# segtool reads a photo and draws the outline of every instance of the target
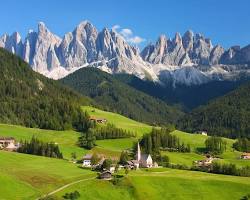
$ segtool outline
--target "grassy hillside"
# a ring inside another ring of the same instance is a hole
[[[208,130],[211,135],[216,135],[233,138],[238,137],[250,137],[250,92],[250,83],[249,83],[242,86],[230,93],[224,96],[212,101],[206,105],[198,108],[194,110],[180,121],[179,126],[182,129],[187,131],[204,130]]]
[[[118,113],[141,122],[146,122],[152,124],[156,123],[160,124],[171,123],[175,123],[178,118],[182,115],[182,112],[176,108],[168,105],[164,102],[131,87],[114,78],[113,76],[98,69],[94,68],[83,68],[68,76],[61,80],[62,83],[74,89],[83,95],[91,97],[97,103],[100,108]]]
[[[23,61],[18,57],[1,48],[0,49],[0,106],[0,122],[2,123],[17,124],[29,127],[37,127],[45,129],[61,130],[72,129],[72,127],[78,127],[80,121],[84,122],[84,117],[80,109],[80,105],[84,105],[89,102],[89,98],[85,98],[68,88],[67,88],[56,81],[49,79],[33,71],[28,64]]]
[[[104,118],[108,120],[108,123],[114,124],[116,127],[131,131],[136,132],[138,137],[142,136],[145,133],[151,132],[152,126],[142,123],[136,121],[128,118],[122,115],[111,112],[104,111],[90,106],[83,106],[82,108],[83,110],[88,112],[90,116],[102,118]]]
[[[171,163],[176,164],[183,164],[188,166],[192,166],[193,161],[205,159],[203,155],[200,155],[199,151],[205,149],[205,140],[209,137],[204,135],[196,134],[192,134],[177,130],[171,133],[180,138],[180,141],[186,144],[190,144],[192,152],[190,153],[165,152],[162,153],[169,156]],[[87,112],[92,116],[103,118],[107,119],[109,123],[114,123],[117,127],[122,128],[127,130],[136,131],[138,138],[140,138],[143,134],[151,132],[152,127],[146,124],[140,123],[115,113],[103,111],[99,109],[93,107],[85,106],[81,108]],[[125,149],[130,149],[133,143],[137,139],[129,138],[130,139],[101,140],[97,141],[98,148],[97,146],[96,150],[101,151],[105,151],[109,150],[112,155],[120,155],[114,152],[120,152]],[[239,166],[245,166],[250,165],[250,160],[243,160],[239,159],[241,154],[241,153],[233,150],[232,146],[235,140],[226,138],[223,139],[227,141],[227,151],[222,154],[220,162],[229,163],[233,163]]]
[[[29,140],[34,136],[45,142],[53,142],[58,143],[59,146],[63,154],[64,158],[70,159],[71,157],[71,153],[74,152],[76,153],[78,158],[82,157],[85,152],[86,154],[86,150],[77,146],[77,142],[79,135],[79,133],[74,131],[63,131],[45,130],[41,129],[29,128],[18,126],[12,125],[0,124],[0,136],[8,136],[13,137],[19,141],[22,139],[23,140]]]
[[[239,199],[249,192],[250,182],[250,178],[236,177],[210,174],[198,172],[184,171],[180,170],[164,169],[164,171],[156,172],[137,171],[131,172],[129,174],[124,180],[117,185],[113,185],[112,183],[105,181],[91,180],[93,181],[78,184],[54,195],[60,199],[66,192],[70,192],[77,190],[80,192],[81,196],[78,200],[89,199],[89,200],[100,199],[107,200],[112,199],[117,200],[121,199],[138,200],[148,199],[153,200],[169,199],[178,200],[183,199],[187,200],[196,199],[212,200],[210,199],[232,200]],[[95,188],[91,186],[95,184]]]
[[[78,200],[85,199],[108,199],[127,199],[136,200],[151,199],[155,200],[162,199],[210,199],[239,199],[249,192],[250,182],[250,178],[210,174],[206,173],[187,171],[159,168],[159,169],[132,171],[117,185],[113,185],[111,182],[94,179],[77,183],[54,194],[57,199],[61,199],[66,192],[72,192],[76,190],[80,192],[81,196]],[[77,165],[64,160],[0,151],[0,180],[1,184],[0,191],[0,199],[16,200],[17,199],[24,200],[35,199],[40,196],[55,190],[65,184],[95,176],[96,174],[90,171],[81,169]],[[131,148],[132,144],[143,134],[149,132],[152,127],[148,125],[134,121],[118,114],[107,112],[91,107],[82,107],[83,110],[87,110],[92,116],[106,118],[108,122],[113,123],[118,127],[130,130],[137,131],[138,138],[98,140],[95,148],[89,151],[79,148],[76,144],[79,133],[74,131],[56,131],[37,129],[11,125],[0,124],[0,136],[11,136],[17,139],[29,139],[34,135],[44,141],[53,141],[57,143],[62,151],[65,158],[70,159],[71,152],[76,152],[79,159],[84,153],[96,152],[110,156],[115,156],[119,157],[120,151]],[[171,163],[192,166],[193,161],[202,159],[205,157],[197,153],[197,149],[204,148],[204,142],[207,138],[207,136],[186,133],[177,130],[171,133],[181,138],[180,140],[191,145],[192,153],[164,152],[161,153],[168,155]],[[227,151],[221,155],[220,162],[236,164],[238,167],[250,165],[250,161],[239,159],[240,152],[234,151],[231,147],[234,140],[230,139],[226,139],[228,143]]]
[[[1,184],[0,191],[0,199],[17,200],[26,200],[35,199],[42,195],[70,182],[94,176],[93,172],[76,167],[75,165],[64,160],[55,159],[37,156],[28,155],[24,154],[0,151],[0,158],[1,162],[0,169],[0,180]]]

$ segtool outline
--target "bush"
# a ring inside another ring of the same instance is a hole
[[[73,191],[75,192],[67,193],[63,196],[64,199],[68,199],[73,200],[78,199],[80,197],[80,193],[77,191]]]

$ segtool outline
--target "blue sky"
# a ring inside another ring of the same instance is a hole
[[[141,42],[140,47],[151,41],[155,41],[160,34],[165,34],[169,37],[173,37],[175,32],[180,32],[182,35],[186,30],[191,29],[195,32],[199,32],[212,39],[214,44],[218,43],[226,47],[238,44],[242,46],[250,44],[250,0],[128,0],[124,1],[112,0],[43,0],[11,0],[9,1],[1,1],[0,24],[0,36],[4,33],[11,33],[16,30],[20,32],[23,38],[29,29],[37,30],[37,23],[42,20],[51,31],[61,36],[65,33],[73,30],[75,26],[84,20],[89,20],[100,30],[104,27],[110,28],[116,25],[121,27],[117,31],[122,31],[128,38],[131,42]]]

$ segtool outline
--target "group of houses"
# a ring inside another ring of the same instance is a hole
[[[19,145],[13,137],[0,137],[0,148],[1,150],[12,151],[16,151],[18,149]]]
[[[203,160],[194,161],[195,165],[198,167],[210,167],[211,166],[213,161],[215,160],[219,160],[217,159],[219,158],[213,157],[210,155],[206,155],[205,159]]]
[[[217,160],[220,158],[213,157],[210,155],[206,155],[205,159],[203,160],[199,160],[194,162],[194,164],[198,167],[209,167],[211,166],[213,161]],[[250,160],[250,153],[242,153],[240,157],[242,159],[246,160]]]
[[[90,120],[95,122],[98,123],[103,124],[107,123],[107,119],[103,118],[99,118],[91,116],[90,119]]]
[[[143,154],[141,151],[139,143],[137,145],[137,152],[135,157],[136,158],[128,161],[127,162],[127,163],[123,165],[119,165],[118,169],[119,169],[125,168],[130,169],[149,168],[158,167],[158,163],[154,162],[150,154]],[[88,154],[83,157],[82,167],[86,167],[93,168],[97,169],[101,167],[105,159],[106,159],[104,155],[96,155],[100,158],[98,160],[100,161],[94,165],[93,166],[91,162],[93,154]],[[102,179],[109,180],[112,176],[112,174],[113,172],[114,174],[116,165],[111,165],[109,169],[104,169],[102,173],[100,174],[100,178]],[[117,161],[117,158],[112,158],[113,161]]]

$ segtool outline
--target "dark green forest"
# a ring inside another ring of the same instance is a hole
[[[147,134],[144,134],[140,142],[142,149],[145,153],[152,154],[154,155],[155,154],[160,150],[164,151],[168,151],[173,152],[171,151],[180,152],[190,152],[191,150],[190,146],[189,144],[185,144],[182,142],[180,140],[177,136],[170,134],[170,132],[168,129],[164,128],[159,129],[153,128],[151,132]]]
[[[158,98],[171,105],[176,105],[183,110],[188,112],[193,109],[199,106],[203,105],[207,103],[211,100],[226,94],[231,91],[237,88],[241,85],[248,81],[247,79],[242,77],[240,80],[234,81],[214,81],[206,83],[199,85],[194,85],[190,86],[180,85],[176,84],[174,88],[171,82],[165,85],[161,85],[157,83],[147,80],[142,80],[137,77],[133,75],[125,74],[115,74],[114,77],[118,80],[136,89],[156,98]]]
[[[182,116],[182,112],[176,108],[168,105],[162,101],[130,87],[114,78],[113,76],[98,69],[94,68],[83,68],[61,80],[62,83],[74,89],[85,96],[87,96],[95,100],[96,104],[98,108],[121,114],[135,120],[152,124],[163,124],[174,123]]]
[[[88,104],[90,100],[83,97],[70,89],[63,86],[58,82],[47,78],[33,71],[28,64],[23,61],[18,57],[0,48],[0,123],[6,123],[22,125],[29,127],[36,127],[44,129],[51,129],[60,130],[76,128],[77,129],[82,129],[81,127],[87,119],[86,115],[80,110],[80,105]]]
[[[61,159],[63,158],[63,154],[61,152],[58,146],[58,145],[53,142],[46,143],[46,142],[41,141],[34,137],[31,137],[33,138],[29,141],[20,141],[20,146],[17,150],[17,152],[22,153],[36,155],[48,157],[58,158]]]
[[[206,105],[193,110],[191,113],[187,114],[184,118],[179,121],[178,128],[189,132],[193,132],[199,130],[207,130],[209,135],[214,135],[232,138],[240,138],[245,137],[250,138],[250,83],[247,83],[235,90],[226,95],[211,101],[211,102]]]

